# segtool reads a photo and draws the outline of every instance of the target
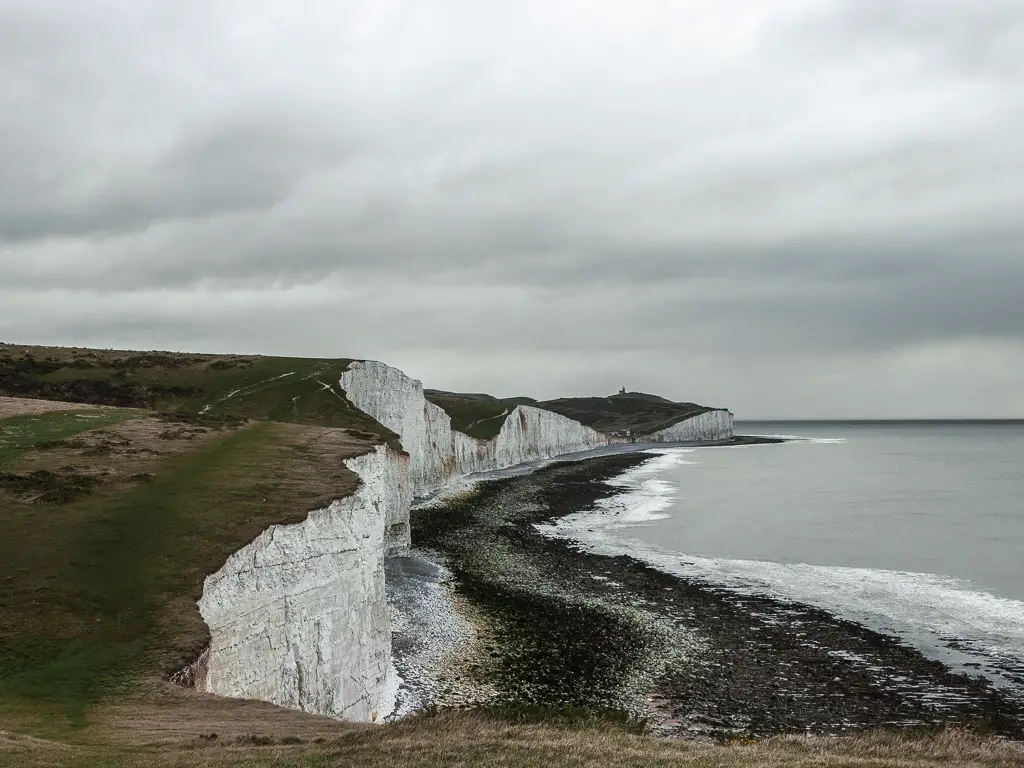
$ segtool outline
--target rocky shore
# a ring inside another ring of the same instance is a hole
[[[807,606],[741,594],[665,574],[629,557],[608,557],[582,552],[568,542],[542,536],[534,526],[586,509],[618,490],[604,482],[650,458],[643,454],[627,454],[547,467],[533,474],[479,484],[473,491],[413,513],[413,543],[421,558],[393,565],[397,611],[406,614],[406,629],[396,635],[396,662],[404,679],[405,711],[427,706],[471,706],[483,704],[575,710],[613,710],[647,720],[656,732],[678,737],[757,737],[791,732],[841,733],[860,728],[965,725],[1012,737],[1024,737],[1024,710],[984,680],[956,674],[891,638]],[[432,626],[446,627],[418,643],[410,641]],[[445,564],[439,571],[426,564],[431,558]]]

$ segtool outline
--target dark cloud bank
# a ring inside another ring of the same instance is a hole
[[[439,387],[539,396],[611,392],[620,385],[731,406],[741,417],[1024,416],[1024,9],[1017,0],[874,0],[608,3],[556,2],[265,2],[0,0],[0,337],[11,341],[384,359]]]

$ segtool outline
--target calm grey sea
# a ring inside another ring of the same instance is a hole
[[[659,450],[648,464],[618,479],[623,494],[560,524],[560,532],[607,551],[628,552],[666,570],[732,588],[770,594],[823,607],[839,615],[900,636],[935,658],[984,673],[1024,694],[1024,423],[746,423],[737,425],[739,434],[784,435],[800,438],[781,445]]]

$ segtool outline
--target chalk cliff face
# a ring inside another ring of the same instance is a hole
[[[341,378],[341,387],[354,405],[400,435],[403,447],[410,455],[410,473],[414,489],[417,493],[438,488],[460,475],[503,468],[539,459],[606,446],[615,441],[608,436],[558,414],[529,406],[517,406],[509,413],[499,434],[490,440],[479,440],[453,430],[447,413],[424,397],[422,384],[398,370],[379,362],[353,362]]]
[[[196,682],[198,688],[221,695],[264,700],[290,708],[362,722],[385,716],[393,709],[397,682],[391,660],[391,637],[384,585],[384,562],[389,522],[407,518],[411,495],[407,458],[380,445],[374,452],[345,461],[363,480],[356,493],[311,513],[303,523],[270,527],[249,545],[232,555],[218,572],[206,578],[199,607],[213,637],[204,674]]]
[[[685,420],[663,430],[637,438],[639,442],[674,442],[717,441],[732,438],[734,434],[734,417],[732,413],[726,410],[713,410]]]
[[[363,480],[354,495],[335,501],[295,525],[273,526],[228,559],[223,568],[206,579],[199,607],[212,635],[208,654],[196,668],[196,687],[219,695],[258,699],[291,708],[359,722],[385,717],[393,710],[398,681],[391,660],[391,635],[384,584],[384,558],[405,553],[409,545],[409,509],[414,495],[442,487],[459,476],[606,446],[617,440],[562,415],[525,405],[510,410],[498,436],[480,441],[452,429],[449,415],[425,398],[422,384],[396,369],[377,362],[354,362],[342,376],[339,384],[353,404],[399,435],[405,454],[383,447],[345,462]],[[732,436],[732,413],[712,411],[641,439],[652,442],[719,440]]]

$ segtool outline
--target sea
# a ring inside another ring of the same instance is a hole
[[[785,437],[784,444],[650,449],[651,460],[612,481],[621,491],[588,511],[565,518],[547,531],[606,554],[629,554],[667,572],[723,588],[812,605],[899,639],[960,672],[985,676],[1015,698],[1024,699],[1024,422],[739,422],[736,434]]]

